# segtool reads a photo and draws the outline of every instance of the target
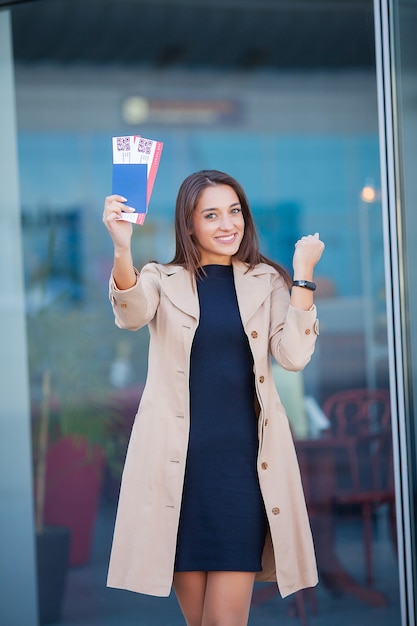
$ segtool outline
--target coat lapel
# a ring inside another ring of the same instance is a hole
[[[253,270],[247,271],[247,266],[240,262],[233,263],[235,285],[241,318],[244,326],[246,325],[272,291],[269,274],[273,272],[273,268],[266,265],[259,266]]]
[[[236,261],[233,265],[235,285],[242,322],[246,325],[269,295],[272,290],[268,275],[275,270],[264,264],[252,270],[247,271],[247,266],[243,263]],[[188,272],[184,268],[175,266],[164,266],[162,271],[166,274],[161,284],[162,290],[174,305],[188,315],[199,321],[199,305],[197,292]]]
[[[199,319],[199,303],[196,288],[193,289],[193,282],[190,278],[190,273],[183,268],[175,266],[164,266],[163,270],[166,275],[161,283],[161,287],[165,294],[176,307],[197,320]]]

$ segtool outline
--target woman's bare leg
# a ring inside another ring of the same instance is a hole
[[[201,626],[247,626],[254,583],[255,573],[247,572],[208,572]]]
[[[255,573],[247,572],[200,572],[175,572],[173,584],[175,593],[186,622],[187,626],[247,626],[254,583]]]
[[[182,612],[186,621],[187,626],[201,626],[202,622],[207,580],[207,572],[194,571],[196,572],[176,572],[174,575],[173,585],[176,596]]]

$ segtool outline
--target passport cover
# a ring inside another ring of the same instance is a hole
[[[137,213],[147,213],[147,170],[148,168],[146,163],[127,163],[117,164],[112,164],[112,194],[118,194],[126,198],[128,206],[134,208]]]

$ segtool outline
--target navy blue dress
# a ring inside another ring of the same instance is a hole
[[[266,532],[266,515],[259,486],[256,463],[258,446],[257,419],[254,408],[254,385],[253,360],[248,341],[242,325],[235,291],[232,266],[209,265],[204,268],[208,275],[197,281],[200,310],[200,320],[192,346],[190,368],[190,434],[176,553],[175,571],[247,571],[256,572],[261,570],[261,558]]]

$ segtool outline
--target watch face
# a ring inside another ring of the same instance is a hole
[[[305,280],[297,280],[293,281],[293,286],[297,286],[301,287],[306,288],[313,291],[316,289],[316,284],[313,282],[312,282]]]

